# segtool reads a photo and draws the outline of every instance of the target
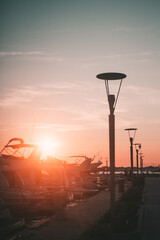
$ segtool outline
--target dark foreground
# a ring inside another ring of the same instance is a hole
[[[90,240],[88,239],[97,240],[110,239],[115,240],[119,239],[128,240],[160,240],[160,177],[153,176],[155,177],[146,177],[145,182],[144,189],[135,187],[131,189],[130,188],[126,195],[126,192],[123,196],[117,205],[117,211],[118,213],[116,217],[113,225],[113,229],[110,228],[109,224],[109,213],[106,213],[103,218],[97,221],[95,225],[82,234],[80,240]],[[135,209],[139,206],[139,210]]]
[[[144,206],[145,210],[144,233],[143,240],[159,240],[160,238],[160,177],[149,177],[151,178],[146,178],[146,181],[144,195]]]
[[[109,191],[105,190],[90,198],[82,200],[73,206],[67,206],[66,213],[65,219],[57,221],[55,216],[51,217],[50,221],[46,221],[44,225],[39,228],[33,229],[26,229],[22,230],[17,239],[41,240],[45,239],[50,240],[52,239],[57,240],[97,240],[110,239],[115,240],[119,239],[128,240],[160,240],[160,177],[146,177],[145,182],[145,188],[136,186],[132,188],[127,184],[125,184],[125,192],[124,194],[119,191],[119,186],[116,187],[116,199],[117,203],[115,220],[111,225],[110,221],[109,204],[110,195]]]

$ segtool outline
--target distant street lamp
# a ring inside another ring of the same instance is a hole
[[[128,131],[129,138],[130,142],[130,153],[131,167],[131,172],[130,170],[131,175],[131,179],[133,182],[133,144],[137,128],[128,128],[124,130]]]
[[[139,149],[141,149],[141,144],[140,143],[136,143],[134,144],[136,149],[136,153],[137,167],[137,175],[138,177],[139,163]]]
[[[109,107],[110,111],[109,120],[109,136],[110,154],[110,201],[111,217],[111,221],[113,220],[115,212],[115,119],[114,112],[118,98],[122,82],[123,79],[126,78],[126,75],[121,73],[110,72],[108,73],[103,73],[99,74],[96,76],[97,78],[105,81],[105,86],[108,99]],[[109,81],[112,80],[120,80],[120,83],[116,98],[115,99],[115,95],[109,93]]]
[[[140,162],[141,174],[143,173],[143,156],[144,158],[143,153],[139,153],[140,157]]]

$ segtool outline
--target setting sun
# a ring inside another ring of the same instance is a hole
[[[44,139],[40,142],[40,146],[42,153],[42,158],[44,158],[44,160],[47,156],[51,156],[55,155],[56,151],[56,147],[59,145],[58,142],[55,141],[51,139],[47,138],[45,139]]]

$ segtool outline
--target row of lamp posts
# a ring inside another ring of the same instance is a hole
[[[109,118],[109,143],[110,163],[110,202],[111,218],[111,222],[113,221],[115,213],[115,117],[114,113],[118,98],[123,79],[126,78],[126,75],[122,73],[108,72],[110,73],[102,73],[97,75],[97,78],[105,81],[105,85],[109,106],[110,111]],[[131,166],[131,178],[133,181],[133,144],[135,136],[136,130],[138,129],[134,128],[127,128],[129,129],[124,129],[128,131],[130,142],[130,146]],[[116,98],[115,95],[111,94],[109,88],[109,81],[114,81],[116,80],[120,80],[120,83],[118,91]],[[138,174],[138,152],[141,147],[141,144],[134,144],[136,148],[137,158],[137,176]],[[142,170],[143,162],[143,157],[141,154],[141,168]],[[131,132],[133,132],[133,136],[131,136]]]
[[[137,129],[138,128],[128,128],[124,130],[128,131],[129,138],[130,142],[130,152],[131,168],[130,174],[131,176],[132,181],[133,179],[133,168],[134,170],[133,165],[133,145],[135,146],[136,154],[137,170],[137,177],[139,173],[139,155],[141,155],[140,158],[140,164],[141,172],[142,174],[143,162],[143,157],[144,157],[142,152],[139,153],[139,151],[141,148],[141,143],[134,143],[135,136]]]

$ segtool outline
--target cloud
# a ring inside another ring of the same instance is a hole
[[[0,106],[3,107],[12,106],[16,105],[20,103],[30,102],[36,97],[42,95],[40,94],[43,94],[36,90],[32,87],[27,86],[20,89],[7,89],[7,92],[2,94],[4,95],[2,96],[1,97],[0,102]]]
[[[116,27],[113,31],[124,32],[130,32],[128,33],[133,32],[133,33],[136,32],[141,32],[148,31],[154,28],[154,26],[148,26],[138,27],[134,28],[136,27],[132,27],[118,26],[120,27]]]
[[[33,60],[36,61],[40,61],[57,62],[61,62],[65,59],[64,58],[55,56],[52,54],[45,53],[41,51],[30,51],[26,52],[22,51],[13,51],[7,52],[3,51],[1,52],[0,53],[0,58],[9,57],[16,57]]]
[[[50,55],[46,55],[48,54],[44,55],[46,54],[42,55],[36,56],[31,60],[39,61],[54,62],[63,62],[64,60],[65,59],[61,57],[57,57]]]
[[[55,116],[54,121],[61,124],[41,122],[35,127],[41,129],[53,129],[56,131],[79,131],[95,129],[104,129],[109,128],[107,124],[109,111],[107,100],[104,92],[104,98],[99,96],[96,86],[94,86],[89,89],[86,84],[74,83],[66,82],[68,83],[47,84],[43,84],[36,86],[25,86],[19,89],[9,89],[1,96],[0,103],[0,107],[6,107],[18,105],[24,106],[24,103],[32,102],[36,98],[39,100],[35,102],[34,108],[36,108],[37,113],[43,116]],[[123,86],[123,93],[120,98],[121,103],[117,105],[116,112],[118,119],[119,119],[117,123],[118,128],[128,126],[128,128],[132,122],[133,125],[140,121],[144,121],[144,116],[149,121],[155,122],[158,115],[154,110],[156,106],[158,110],[160,106],[160,89],[154,89],[132,85]],[[21,127],[29,128],[32,126],[23,124]],[[43,103],[43,99],[45,99],[45,103]],[[69,99],[67,94],[70,94]],[[92,91],[92,95],[91,93],[87,91]],[[58,96],[54,97],[54,95],[60,95]]]
[[[20,88],[9,88],[3,89],[3,92],[1,93],[0,102],[0,106],[3,107],[11,106],[16,105],[22,103],[32,102],[35,98],[48,96],[47,97],[47,98],[50,102],[50,98],[55,95],[63,95],[63,97],[66,95],[80,94],[83,95],[83,89],[81,89],[81,92],[74,91],[77,89],[79,90],[82,87],[77,83],[73,83],[69,82],[65,83],[66,82],[59,83],[53,84],[51,83],[47,84],[48,83],[36,85],[31,86],[24,86]],[[54,110],[52,109],[51,108],[47,106],[46,109],[43,107],[41,107],[45,110]]]
[[[66,81],[68,82],[62,82],[64,81],[60,82],[59,81],[57,82],[55,83],[57,84],[53,83],[47,83],[39,85],[40,88],[47,89],[47,91],[49,90],[54,91],[52,90],[57,90],[58,94],[60,92],[58,91],[65,90],[66,92],[69,91],[75,91],[77,89],[81,88],[81,89],[83,88],[82,84],[81,84],[77,82],[72,82]]]
[[[112,59],[117,58],[125,57],[140,56],[147,56],[151,54],[153,52],[147,51],[144,51],[140,52],[134,52],[120,54],[120,53],[113,54],[115,53],[109,53],[108,55],[104,55],[91,58],[86,59],[86,61],[89,61],[94,60],[107,58],[111,59],[114,58]]]
[[[83,104],[79,106],[79,105],[75,107],[74,106],[70,104],[69,106],[61,107],[57,108],[59,107],[53,108],[55,107],[47,108],[39,108],[42,112],[44,111],[48,113],[53,111],[53,115],[55,116],[54,120],[62,122],[64,124],[39,124],[42,126],[37,128],[50,128],[55,127],[59,131],[70,131],[70,130],[74,131],[78,131],[88,129],[100,129],[104,128],[106,122],[105,120],[106,116],[105,109],[97,108],[93,110],[93,105],[88,111],[88,107],[84,107],[85,105]],[[63,116],[63,120],[61,117],[58,116]]]
[[[10,52],[0,52],[0,58],[8,56],[31,56],[40,55],[43,53],[41,52],[36,51],[24,52],[16,51],[12,51]]]
[[[34,125],[34,129],[46,129],[46,130],[48,129],[60,132],[67,132],[76,131],[80,131],[88,129],[89,128],[82,124],[65,124],[49,123],[41,122],[43,123],[38,123]],[[17,125],[14,124],[14,129],[18,128],[16,129],[22,128],[29,129],[33,128],[33,123],[20,123]],[[9,128],[5,129],[5,130],[9,130],[7,129]]]
[[[132,102],[135,103],[137,106],[137,101],[139,105],[140,104],[145,104],[144,107],[146,104],[151,105],[160,105],[160,89],[152,88],[148,88],[144,86],[143,87],[131,85],[129,86],[124,86],[125,92],[128,92],[129,95],[134,97],[132,98],[137,100]]]
[[[109,53],[106,55],[99,56],[93,57],[86,59],[80,60],[80,61],[83,65],[83,67],[87,68],[91,66],[95,66],[105,64],[107,63],[109,65],[114,60],[126,61],[133,60],[137,62],[146,62],[150,61],[150,59],[151,55],[155,52],[147,51],[142,51],[140,52],[121,53]],[[157,52],[156,53],[157,55]]]
[[[66,132],[67,131],[79,131],[87,129],[82,125],[80,124],[73,124],[75,125],[67,124],[50,124],[42,123],[44,124],[40,124],[34,128],[43,129],[52,129],[56,131]]]
[[[123,89],[123,93],[120,100],[120,104],[117,109],[118,110],[120,105],[121,107],[122,105],[125,110],[126,108],[126,112],[122,115],[121,113],[117,111],[118,115],[122,120],[125,116],[125,122],[126,121],[131,122],[131,124],[127,124],[127,122],[126,122],[126,126],[130,127],[133,122],[133,126],[140,123],[144,125],[152,124],[153,125],[156,121],[157,123],[157,119],[160,119],[160,113],[158,110],[160,107],[160,97],[159,99],[160,93],[160,89],[155,89],[143,86],[137,86],[131,85],[129,86],[124,86]],[[124,120],[123,120],[122,124],[123,124]]]

